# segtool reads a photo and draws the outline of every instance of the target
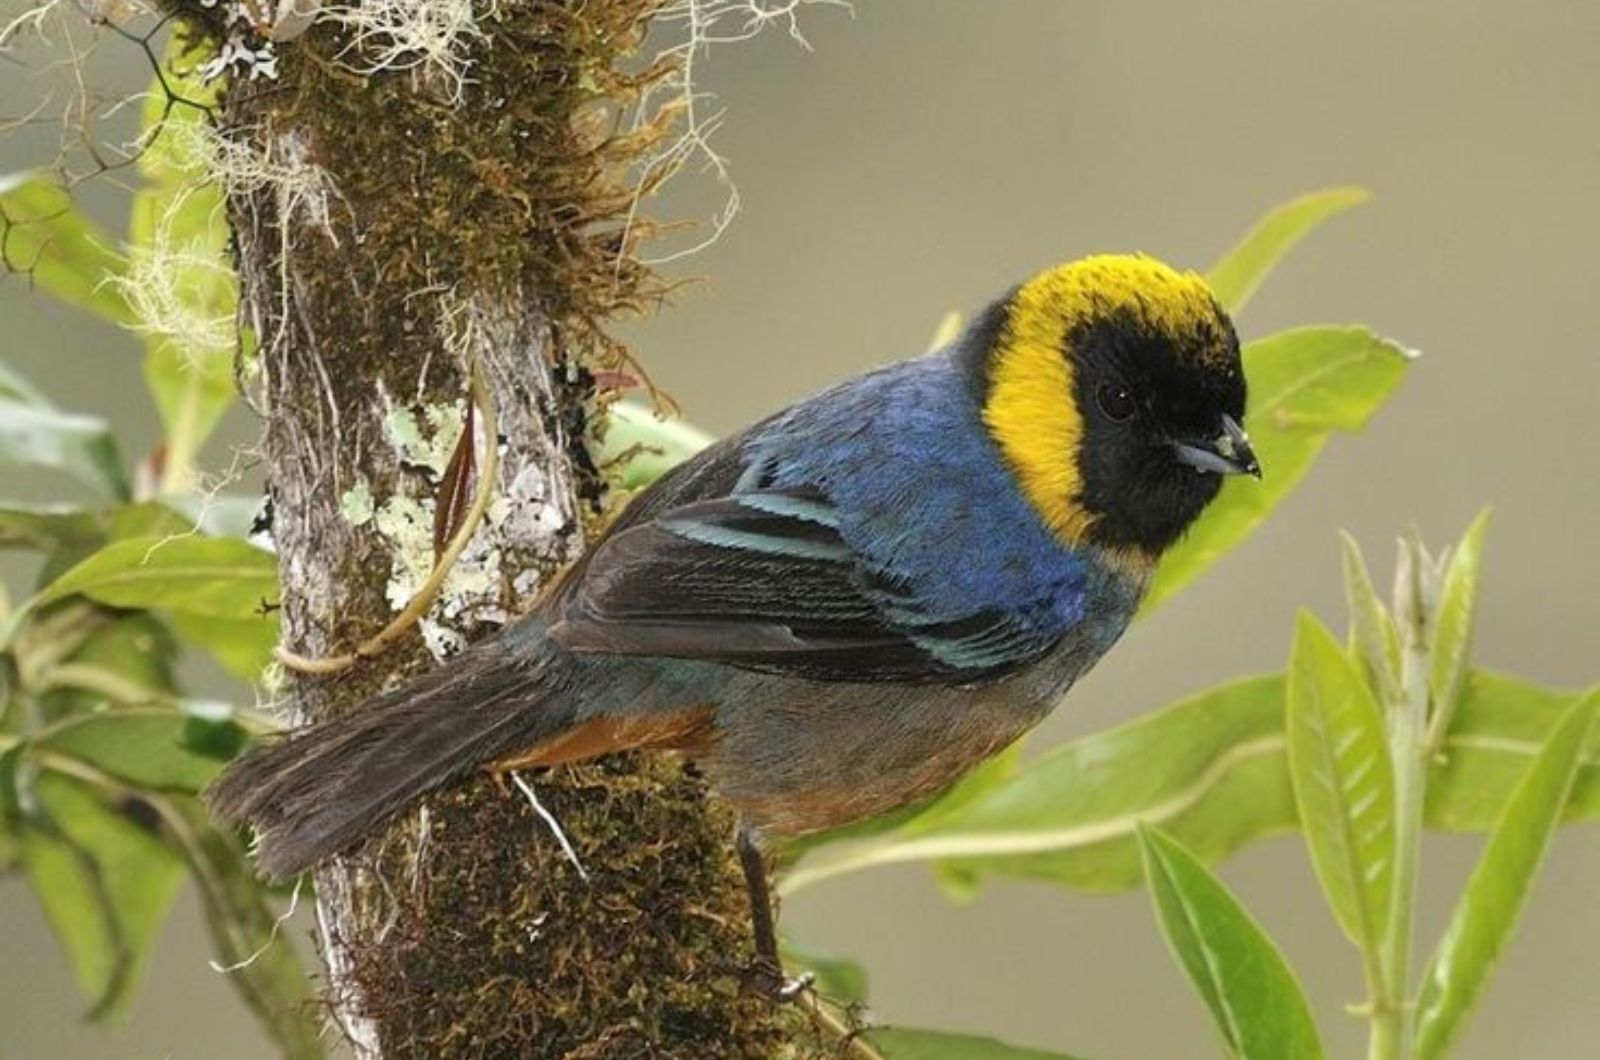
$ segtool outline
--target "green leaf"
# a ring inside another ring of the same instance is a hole
[[[1329,217],[1368,200],[1371,194],[1359,187],[1337,187],[1308,194],[1281,205],[1270,212],[1232,249],[1213,266],[1206,277],[1219,302],[1231,313],[1236,314],[1241,311],[1270,272],[1297,243]]]
[[[1438,746],[1456,708],[1470,655],[1483,548],[1490,513],[1486,510],[1478,515],[1451,556],[1443,578],[1430,649],[1431,658],[1430,689],[1434,711],[1429,730],[1429,746]]]
[[[73,505],[30,506],[13,502],[0,502],[0,548],[48,551],[59,548],[90,549],[104,538],[96,516]]]
[[[890,1028],[871,1032],[868,1036],[873,1045],[881,1051],[887,1060],[1073,1060],[1063,1054],[1010,1046],[988,1037],[924,1030]]]
[[[95,862],[57,832],[25,825],[19,838],[23,870],[66,957],[78,987],[90,1003],[91,1016],[118,987],[118,977],[125,977],[126,949]]]
[[[1545,744],[1579,696],[1572,692],[1552,689],[1502,675],[1473,670],[1464,682],[1457,710],[1443,748],[1430,767],[1426,819],[1430,828],[1451,832],[1481,832],[1494,828],[1510,797]],[[1563,818],[1569,822],[1600,819],[1600,755],[1592,747],[1585,755]]]
[[[224,619],[177,613],[171,615],[172,625],[181,639],[204,650],[231,674],[248,682],[260,681],[263,669],[271,662],[280,637],[280,617],[277,611],[254,615],[242,619]]]
[[[1089,893],[1121,891],[1137,884],[1141,875],[1133,827],[1141,821],[1161,826],[1210,863],[1219,861],[1249,843],[1299,826],[1288,766],[1283,677],[1259,677],[1220,686],[1124,725],[1055,747],[964,807],[926,820],[918,813],[886,830],[814,848],[779,880],[786,895],[835,876],[889,864],[934,860],[942,872],[954,872],[970,886],[989,874],[1049,882]],[[1483,831],[1490,826],[1574,695],[1479,671],[1468,675],[1449,737],[1429,770],[1427,826],[1444,831]],[[1567,820],[1600,820],[1600,756],[1589,755],[1569,801]]]
[[[88,764],[100,772],[144,790],[197,793],[209,783],[224,763],[216,757],[197,752],[189,743],[188,715],[173,709],[125,708],[67,720],[46,732],[35,741],[37,748]]]
[[[40,586],[47,584],[111,540],[140,536],[169,536],[191,532],[195,524],[165,504],[148,501],[119,505],[98,514],[67,505],[36,507],[13,504],[0,504],[0,547],[30,548],[47,551],[50,558],[41,574]]]
[[[28,747],[19,739],[4,750],[0,750],[0,824],[14,828],[21,825],[24,812],[24,775],[30,775],[22,767],[24,753]]]
[[[1355,653],[1368,677],[1370,686],[1376,690],[1382,702],[1396,702],[1399,697],[1400,652],[1397,632],[1391,618],[1378,597],[1359,546],[1351,535],[1341,531],[1342,560],[1346,600],[1350,618],[1350,639]]]
[[[232,707],[227,704],[210,701],[189,701],[184,704],[184,720],[180,741],[185,748],[196,755],[222,763],[229,762],[240,754],[250,742],[250,732],[236,717]]]
[[[77,594],[118,607],[160,609],[191,617],[244,620],[259,613],[263,603],[277,599],[277,564],[271,554],[240,540],[191,537],[138,537],[110,544],[62,575],[37,598],[42,604]]]
[[[195,529],[194,522],[180,514],[166,503],[155,501],[142,501],[119,506],[106,514],[107,534],[112,542],[136,538],[169,538],[191,535]]]
[[[203,444],[208,439],[235,398],[233,347],[207,349],[193,345],[185,346],[165,337],[150,335],[146,338],[147,351],[143,364],[143,375],[162,422],[166,448],[165,459],[190,467]],[[209,304],[184,306],[185,311],[197,314],[221,312],[219,306]],[[184,280],[184,289],[193,292],[202,290],[198,281]]]
[[[1244,370],[1250,386],[1246,426],[1264,473],[1260,481],[1232,475],[1190,531],[1164,557],[1143,608],[1148,613],[1253,532],[1294,489],[1334,431],[1353,432],[1361,429],[1397,386],[1413,353],[1360,327],[1319,326],[1289,330],[1249,344],[1244,351]]]
[[[91,1003],[90,1018],[112,1017],[125,1009],[144,972],[157,937],[183,879],[183,862],[152,833],[153,821],[133,803],[112,806],[81,781],[45,771],[31,788],[38,809],[24,831],[23,854],[27,877],[69,959],[80,988]]]
[[[1422,1060],[1441,1056],[1462,1029],[1510,936],[1565,808],[1586,753],[1591,752],[1596,719],[1600,714],[1600,692],[1598,688],[1570,707],[1507,802],[1423,978],[1418,1004],[1417,1056]]]
[[[255,876],[237,839],[212,830],[203,808],[186,800],[159,804],[168,807],[166,816],[187,859],[198,889],[208,930],[226,981],[234,988],[287,1060],[319,1060],[326,1055],[314,993],[281,921],[288,915],[276,912],[265,888]]]
[[[916,829],[937,829],[942,821],[954,819],[1017,775],[1021,769],[1025,738],[1016,741],[997,754],[982,762],[921,812],[916,819]],[[941,861],[933,864],[935,876],[941,890],[950,901],[962,904],[974,903],[980,895],[982,875],[957,861]]]
[[[108,500],[125,500],[129,492],[114,439],[106,422],[96,417],[63,411],[13,398],[0,398],[0,462],[49,468],[67,472]]]
[[[110,614],[96,609],[87,616],[89,627],[82,641],[66,654],[63,660],[76,668],[108,672],[121,685],[144,690],[153,698],[172,694],[176,647],[169,633],[159,621],[143,613]],[[56,720],[76,713],[101,710],[109,698],[101,691],[68,683],[53,689],[43,697],[47,719]]]
[[[1298,621],[1287,683],[1287,720],[1289,766],[1301,823],[1316,872],[1334,914],[1345,933],[1376,968],[1389,915],[1394,871],[1395,790],[1393,773],[1380,710],[1367,685],[1332,635],[1312,616],[1303,612]]]
[[[674,466],[711,444],[711,437],[683,421],[662,419],[652,410],[624,401],[610,407],[604,438],[595,454],[597,463],[604,466],[621,460],[619,486],[630,490],[643,488]]]
[[[67,190],[41,174],[23,172],[0,176],[0,234],[3,238],[5,267],[26,274],[36,286],[71,305],[84,308],[113,323],[128,324],[133,316],[117,285],[107,281],[122,274],[123,263],[116,251],[117,242],[75,207]]]
[[[1239,1060],[1311,1060],[1324,1056],[1318,1034],[1303,992],[1281,953],[1231,894],[1181,844],[1157,830],[1140,827],[1139,837],[1148,885],[1166,939],[1210,1011],[1229,1054]]]

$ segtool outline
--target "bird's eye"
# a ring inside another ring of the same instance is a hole
[[[1100,409],[1109,419],[1120,422],[1129,418],[1137,411],[1137,405],[1132,395],[1125,387],[1109,384],[1101,386],[1097,393],[1097,401]]]

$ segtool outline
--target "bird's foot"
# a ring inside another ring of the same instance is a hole
[[[744,980],[746,987],[777,1003],[785,1004],[791,1003],[811,989],[815,979],[814,974],[808,973],[793,977],[786,977],[780,968],[765,959],[757,958],[745,969]]]

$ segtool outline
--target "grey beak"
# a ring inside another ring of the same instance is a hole
[[[1223,415],[1221,421],[1221,433],[1213,439],[1202,441],[1174,441],[1172,445],[1177,459],[1201,472],[1225,475],[1234,474],[1247,474],[1261,479],[1260,466],[1249,444],[1248,436],[1231,416]]]

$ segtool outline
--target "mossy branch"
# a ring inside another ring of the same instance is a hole
[[[627,368],[625,351],[605,331],[616,314],[653,305],[664,289],[633,253],[649,226],[637,222],[634,165],[669,131],[672,113],[623,129],[620,118],[664,72],[656,63],[625,72],[657,6],[656,0],[507,0],[467,8],[478,19],[461,40],[471,69],[460,83],[427,75],[427,64],[351,78],[372,43],[333,19],[278,47],[275,85],[237,84],[224,105],[221,135],[237,150],[317,167],[324,199],[290,203],[266,181],[231,182],[228,214],[237,240],[243,317],[261,341],[254,403],[266,419],[264,449],[283,586],[283,628],[293,711],[301,722],[338,715],[429,664],[441,638],[466,640],[513,616],[579,548],[605,491],[586,444],[598,377]],[[743,987],[750,946],[743,884],[731,851],[732,820],[696,776],[671,760],[625,757],[528,777],[590,871],[585,882],[523,795],[489,777],[438,794],[361,848],[317,871],[317,910],[334,1011],[363,1060],[429,1057],[599,1058],[624,1055],[811,1060],[872,1053],[822,1008],[777,1005]],[[397,410],[414,423],[439,423],[470,385],[485,444],[474,510],[435,562],[427,528],[442,469],[420,462],[392,434]],[[399,572],[418,567],[429,574],[390,623]],[[357,488],[385,518],[352,519],[341,500]],[[467,312],[465,336],[438,326]]]

